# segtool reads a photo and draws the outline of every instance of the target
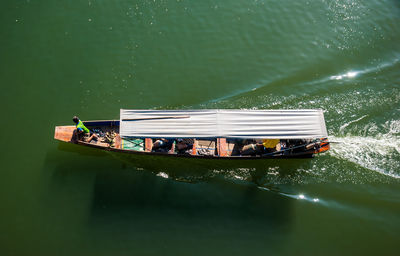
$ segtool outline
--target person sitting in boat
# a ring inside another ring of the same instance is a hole
[[[173,142],[173,140],[170,140],[163,138],[156,140],[153,145],[152,150],[152,151],[157,152],[167,152],[171,149]]]
[[[76,125],[77,130],[76,130],[78,137],[78,139],[84,137],[84,138],[88,138],[87,141],[88,142],[90,143],[93,139],[97,140],[98,139],[97,135],[91,132],[76,115],[73,117],[73,121]]]
[[[194,143],[193,139],[184,139],[178,138],[180,139],[176,139],[176,145],[177,153],[180,154],[190,154],[192,149],[193,149],[193,145]]]
[[[271,153],[280,150],[280,143],[279,145],[280,140],[278,139],[264,139],[261,141],[255,141],[255,143],[250,143],[246,145],[244,145],[241,151],[241,155],[254,155],[266,153]]]
[[[249,144],[245,144],[240,151],[240,155],[252,155],[261,154],[263,149],[263,148],[262,144],[258,143],[247,143]]]
[[[271,153],[277,151],[279,151],[281,149],[280,146],[280,140],[278,139],[266,139],[262,140],[262,143],[264,150],[265,153]]]

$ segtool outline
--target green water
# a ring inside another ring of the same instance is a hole
[[[0,177],[0,255],[398,255],[400,224],[400,3],[396,0],[237,1],[133,0],[109,1],[99,0],[73,1],[18,0],[1,2],[0,31],[1,137],[2,141]],[[71,124],[73,114],[85,120],[118,118],[120,108],[190,109],[195,108],[237,108],[252,109],[323,108],[331,141],[337,142],[330,151],[311,160],[270,161],[260,166],[220,164],[210,168],[199,163],[166,166],[152,159],[125,160],[121,157],[70,145],[60,144],[53,139],[54,125]]]

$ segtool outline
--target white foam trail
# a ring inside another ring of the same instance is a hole
[[[330,152],[331,155],[338,158],[350,161],[363,167],[400,180],[400,175],[397,173],[400,167],[400,163],[395,160],[399,158],[400,150],[400,142],[399,138],[388,133],[377,137],[348,136],[344,137],[330,137],[330,140],[339,143],[333,143]]]
[[[363,116],[355,120],[349,121],[351,122],[346,123],[339,128],[339,131],[342,135],[344,129],[351,124],[359,121],[368,116],[369,115],[363,115]]]

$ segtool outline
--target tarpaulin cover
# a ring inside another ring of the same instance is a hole
[[[320,138],[327,137],[327,132],[323,115],[323,111],[319,109],[313,110],[241,110],[219,109],[193,110],[136,110],[120,109],[120,137],[127,137],[156,138],[216,138],[220,137],[225,138],[260,139],[290,139],[313,138]]]

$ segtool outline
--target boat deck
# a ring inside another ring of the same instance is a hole
[[[272,148],[265,149],[262,145],[263,140],[244,140],[220,138],[212,139],[172,139],[167,142],[168,147],[156,148],[156,146],[162,138],[153,139],[151,138],[121,138],[119,135],[119,125],[118,121],[91,121],[84,122],[85,126],[98,136],[98,139],[93,139],[89,142],[89,135],[83,136],[77,135],[75,126],[57,126],[55,132],[55,139],[66,142],[80,144],[115,151],[146,154],[147,153],[166,155],[177,155],[202,157],[214,157],[223,158],[230,157],[234,158],[239,157],[263,157],[267,155],[274,156],[274,152],[281,155],[286,152],[281,152],[281,147],[294,147],[290,152],[291,155],[305,155],[309,156],[329,149],[329,145],[328,141],[317,150],[315,147],[306,149],[304,142],[299,140],[285,141],[280,141]],[[303,142],[304,146],[297,146]]]

